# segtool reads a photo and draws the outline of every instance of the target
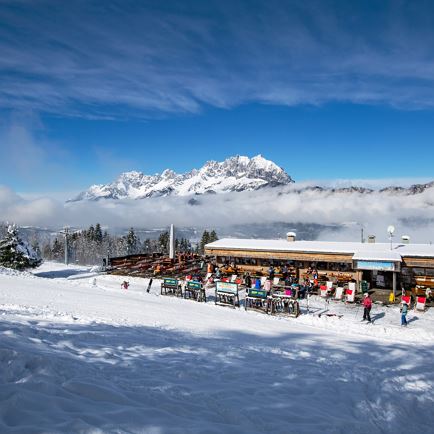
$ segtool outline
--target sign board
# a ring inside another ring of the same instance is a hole
[[[238,292],[238,285],[235,283],[218,281],[217,283],[216,281],[216,291],[219,292],[224,292],[228,293],[237,294]]]
[[[264,298],[264,299],[267,298],[267,291],[263,290],[259,290],[252,288],[250,289],[249,290],[248,295],[249,297]]]
[[[178,286],[178,280],[173,278],[164,278],[164,285],[171,286]]]
[[[202,284],[200,282],[192,281],[188,281],[187,284],[187,288],[189,289],[198,290],[202,289]]]
[[[387,271],[397,271],[397,268],[395,262],[385,261],[373,261],[357,260],[356,263],[356,268],[360,270],[366,270]]]

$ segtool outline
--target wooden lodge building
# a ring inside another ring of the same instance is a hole
[[[315,268],[318,272],[320,280],[332,280],[341,282],[356,281],[356,282],[367,281],[371,287],[393,289],[394,293],[402,288],[407,290],[417,287],[434,287],[434,245],[426,244],[410,244],[407,239],[400,243],[375,243],[375,238],[371,237],[369,243],[352,242],[296,241],[294,233],[288,233],[287,239],[274,240],[258,239],[238,239],[226,238],[205,245],[205,253],[214,257],[218,266],[233,266],[239,272],[250,272],[254,274],[266,274],[269,266],[280,267],[287,265],[293,275],[298,278],[304,278],[310,269]]]

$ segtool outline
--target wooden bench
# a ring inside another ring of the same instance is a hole
[[[238,284],[229,282],[217,281],[215,291],[215,304],[233,306],[234,308],[239,305],[239,293]]]
[[[250,287],[246,293],[244,306],[246,311],[249,308],[257,309],[262,310],[268,314],[268,294],[266,290],[251,288]]]
[[[202,283],[201,282],[193,281],[187,281],[185,286],[184,289],[184,298],[192,298],[197,301],[200,302],[206,302],[206,296],[205,289]]]
[[[164,278],[162,283],[161,284],[161,295],[174,295],[180,297],[182,297],[182,288],[180,283],[178,279],[172,278]]]

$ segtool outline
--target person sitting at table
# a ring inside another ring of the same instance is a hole
[[[247,290],[251,288],[252,284],[252,280],[251,279],[249,271],[248,273],[247,271],[244,277],[244,279],[245,285]]]
[[[273,266],[271,264],[268,270],[269,277],[272,281],[274,278],[275,274],[275,270]]]
[[[288,268],[286,264],[282,267],[281,274],[282,272],[282,277],[283,281],[286,281],[288,274]]]
[[[300,299],[304,299],[306,295],[307,289],[305,285],[301,285],[299,288],[299,297]]]
[[[267,294],[270,294],[271,292],[272,285],[272,281],[271,279],[267,279],[265,282],[264,286],[264,290],[268,291],[267,292]]]

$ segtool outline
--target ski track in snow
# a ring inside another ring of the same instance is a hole
[[[434,318],[431,312],[409,314],[410,326],[406,329],[399,328],[399,309],[375,306],[372,313],[376,320],[374,326],[360,323],[362,309],[312,298],[310,305],[311,314],[293,318],[270,317],[261,313],[206,304],[158,295],[160,282],[154,281],[151,294],[146,294],[148,279],[130,278],[130,290],[119,289],[124,277],[99,275],[87,268],[45,263],[33,274],[0,270],[0,433],[78,432],[89,433],[318,433],[424,433],[432,431],[434,394],[433,351]],[[317,315],[327,309],[329,313],[343,314],[342,318]]]

